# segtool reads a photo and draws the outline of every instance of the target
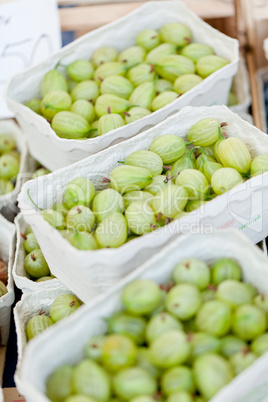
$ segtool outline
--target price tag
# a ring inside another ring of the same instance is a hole
[[[32,65],[37,64],[56,51],[61,47],[61,35],[59,17],[56,0],[19,0],[6,3],[0,5],[0,118],[14,117],[12,112],[8,110],[7,106],[4,100],[3,95],[5,85],[12,76],[27,68]]]

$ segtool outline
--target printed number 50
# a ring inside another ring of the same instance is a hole
[[[41,57],[44,58],[51,54],[53,50],[53,46],[51,38],[48,34],[41,34],[33,44],[33,39],[29,38],[24,40],[7,44],[3,49],[2,53],[0,53],[0,59],[1,71],[3,71],[8,75],[5,77],[0,78],[0,84],[4,84],[10,77],[15,71],[18,72],[24,69],[32,64],[36,61],[41,61]]]

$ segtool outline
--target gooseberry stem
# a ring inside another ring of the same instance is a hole
[[[27,240],[27,236],[22,233],[20,233],[20,236],[25,240]]]
[[[165,170],[169,170],[169,172],[172,168],[172,166],[163,165],[163,169]]]
[[[110,179],[109,179],[105,177],[102,179],[102,183],[110,183]]]
[[[208,290],[211,290],[216,291],[217,290],[217,286],[213,284],[209,284],[207,287]]]
[[[163,215],[161,212],[159,213],[158,214],[156,218],[157,222],[160,221],[160,220]]]
[[[223,140],[228,138],[228,137],[225,131],[223,131],[221,126],[217,128],[219,129],[218,130],[220,139],[224,139]]]
[[[167,183],[175,177],[173,176],[166,176],[165,181],[164,179],[164,183]]]
[[[56,65],[55,68],[56,69],[60,66],[61,62],[61,58]]]
[[[242,174],[243,178],[248,179],[250,179],[250,172],[249,172]]]
[[[62,57],[57,63],[55,67],[56,70],[60,65],[61,65],[65,67],[67,66],[61,64],[61,62],[64,58],[69,56],[69,55],[73,53],[74,52],[71,52],[67,54]]]
[[[192,153],[194,152],[195,148],[192,148],[189,152],[187,157],[189,158],[187,159],[191,159]]]
[[[173,218],[166,217],[165,219],[165,223],[166,225],[172,222],[173,220]]]
[[[33,204],[38,210],[43,211],[44,209],[37,206],[37,205],[33,200],[30,194],[30,189],[28,189],[27,192],[27,194],[29,198]]]
[[[187,146],[191,145],[195,143],[195,141],[190,142],[186,143],[186,147]]]

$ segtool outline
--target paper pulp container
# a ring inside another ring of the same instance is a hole
[[[87,302],[123,277],[147,259],[177,235],[188,232],[192,233],[201,228],[204,233],[211,232],[215,229],[237,228],[243,232],[256,244],[268,235],[268,172],[253,178],[208,202],[198,209],[177,220],[159,229],[130,241],[116,249],[110,248],[88,251],[82,251],[74,248],[61,234],[46,221],[42,217],[28,196],[28,191],[34,202],[41,208],[49,208],[55,203],[62,201],[66,185],[73,179],[81,176],[88,177],[94,184],[97,190],[104,188],[102,181],[103,177],[109,177],[111,171],[132,152],[140,150],[148,149],[153,139],[166,134],[174,134],[186,139],[187,132],[198,121],[207,117],[215,118],[222,122],[228,122],[226,129],[227,135],[242,139],[253,157],[259,154],[268,153],[268,137],[255,127],[243,120],[224,106],[215,106],[210,108],[204,107],[197,108],[187,107],[158,125],[132,138],[98,154],[87,158],[75,164],[29,182],[24,185],[19,197],[19,204],[23,216],[26,222],[31,225],[50,268],[53,274],[79,297],[82,301]]]
[[[234,91],[238,99],[238,104],[230,107],[230,110],[240,115],[248,112],[249,107],[251,103],[251,97],[250,90],[249,77],[247,69],[245,60],[240,58],[239,62],[239,66],[238,71],[234,78],[233,83],[233,85]]]
[[[35,161],[31,157],[28,151],[27,147],[26,140],[20,128],[14,121],[10,120],[0,120],[0,134],[12,134],[16,140],[17,148],[20,154],[20,168],[13,191],[4,195],[0,195],[0,213],[6,217],[7,219],[12,220],[18,211],[16,204],[18,195],[20,191],[22,184],[30,178],[34,170],[35,166]]]
[[[0,345],[6,345],[9,337],[10,322],[11,306],[14,301],[14,287],[12,273],[12,268],[14,259],[15,249],[16,244],[15,241],[15,229],[14,224],[9,222],[0,214],[0,259],[8,264],[8,277],[7,288],[8,292],[0,298]]]
[[[15,114],[27,137],[31,154],[51,171],[68,165],[107,148],[117,143],[121,142],[162,121],[187,105],[198,106],[208,106],[216,104],[226,104],[233,77],[237,71],[239,54],[238,49],[238,41],[228,37],[208,25],[192,12],[180,1],[150,1],[130,14],[110,24],[106,25],[83,36],[50,57],[44,62],[28,69],[12,78],[6,90],[6,100],[9,107]],[[101,46],[114,46],[120,51],[130,46],[134,45],[136,36],[142,29],[150,27],[157,29],[169,22],[181,22],[189,26],[193,33],[193,41],[205,43],[212,47],[217,54],[228,59],[230,63],[207,78],[197,86],[167,106],[138,121],[111,131],[105,135],[95,138],[81,141],[77,140],[70,140],[59,138],[46,120],[22,104],[32,98],[40,97],[40,83],[43,76],[61,60],[67,65],[78,59],[90,59],[94,51]]]
[[[233,258],[241,265],[244,281],[252,284],[261,292],[268,294],[268,261],[260,249],[253,245],[247,238],[237,231],[227,231],[222,233],[186,235],[177,238],[144,264],[121,281],[111,290],[91,303],[80,308],[77,313],[55,327],[51,327],[30,343],[25,351],[24,358],[21,365],[16,372],[15,377],[17,388],[26,398],[27,402],[48,402],[45,392],[47,378],[55,369],[64,364],[77,364],[84,356],[85,346],[92,336],[105,333],[106,329],[105,318],[122,309],[121,296],[123,288],[130,282],[139,278],[151,279],[160,284],[169,280],[175,266],[185,258],[193,257],[198,258],[210,264],[223,257]],[[268,366],[268,353],[266,353],[219,391],[210,401],[215,402],[249,402],[266,401],[268,392],[267,374]]]
[[[56,288],[44,289],[23,294],[21,299],[16,305],[14,309],[14,316],[16,329],[17,339],[18,356],[17,367],[21,363],[23,352],[27,344],[26,331],[26,327],[29,320],[40,313],[49,316],[51,306],[54,301],[58,296],[67,294],[71,294],[73,293],[64,286],[60,286]],[[53,324],[57,326],[57,323]]]
[[[27,292],[38,291],[45,290],[43,289],[57,288],[62,285],[60,281],[56,278],[49,280],[50,281],[37,282],[31,279],[24,268],[24,261],[26,254],[23,244],[24,240],[21,235],[21,233],[24,234],[26,230],[29,225],[25,222],[21,214],[16,216],[14,223],[16,230],[16,250],[13,268],[12,271],[14,280],[17,287],[22,290],[23,293]]]

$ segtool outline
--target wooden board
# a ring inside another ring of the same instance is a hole
[[[252,112],[254,120],[254,123],[259,129],[264,130],[262,117],[261,114],[261,102],[264,102],[258,88],[256,73],[258,69],[268,65],[268,63],[265,57],[263,47],[263,41],[268,35],[268,5],[267,1],[257,0],[236,0],[237,16],[240,16],[240,21],[237,23],[242,23],[239,28],[238,32],[240,41],[244,46],[246,60],[249,73],[252,99]]]
[[[23,401],[26,402],[23,396],[19,394],[16,388],[4,388],[3,391],[4,397],[4,401],[7,402],[19,402]]]
[[[211,18],[216,18],[227,17],[233,15],[234,11],[233,0],[228,1],[224,0],[182,0],[186,5],[196,13],[202,17]],[[123,9],[127,3],[134,1],[132,0],[58,0],[58,4],[61,5],[95,6],[99,7],[103,5],[115,4],[119,4]],[[135,2],[144,3],[144,0],[137,0]]]
[[[0,349],[0,381],[2,385],[2,380],[4,369],[6,354],[6,348],[5,346],[1,346]]]
[[[120,18],[141,6],[144,2],[137,1],[133,2],[127,1],[129,2],[119,3],[113,2],[113,4],[97,5],[96,4],[71,8],[63,8],[59,9],[62,30],[65,31],[89,31]],[[183,0],[188,7],[202,18],[207,19],[222,18],[226,18],[234,16],[234,6],[232,2],[227,3],[222,0],[196,0]],[[76,2],[74,1],[69,3],[72,4]],[[86,3],[82,1],[80,4]]]

